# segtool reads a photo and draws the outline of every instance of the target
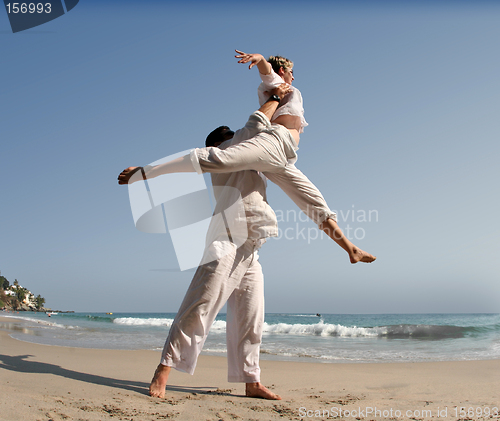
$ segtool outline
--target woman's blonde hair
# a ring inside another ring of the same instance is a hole
[[[270,56],[267,61],[270,63],[275,73],[279,74],[279,70],[282,66],[284,70],[293,67],[293,62],[290,60],[284,57],[277,55],[279,56]]]

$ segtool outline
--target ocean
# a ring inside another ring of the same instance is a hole
[[[411,362],[496,359],[500,358],[500,314],[351,314],[266,314],[261,359],[337,363]],[[0,316],[9,317],[9,322],[0,322],[0,328],[8,331],[13,338],[33,343],[74,347],[111,349],[140,349],[161,351],[175,313],[59,313],[49,317],[44,313],[12,313],[0,312]],[[225,356],[225,314],[220,314],[213,324],[202,354]]]

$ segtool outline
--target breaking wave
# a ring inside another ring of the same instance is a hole
[[[314,324],[292,324],[282,323],[272,324],[264,323],[263,332],[267,334],[278,334],[293,335],[347,337],[361,337],[405,339],[415,338],[422,339],[432,339],[461,338],[468,333],[472,333],[470,328],[457,326],[437,325],[415,325],[407,324],[384,326],[369,327],[345,326],[338,324],[332,324],[321,322]],[[170,327],[173,322],[174,318],[142,318],[125,317],[121,318],[115,318],[112,322],[120,325],[137,326],[159,326]],[[211,327],[211,331],[225,332],[226,328],[226,322],[222,320],[216,320]]]
[[[459,338],[464,336],[467,328],[455,326],[427,325],[399,325],[368,327],[349,327],[338,324],[331,324],[320,322],[316,324],[290,324],[282,323],[269,325],[265,324],[264,333],[301,335],[324,336],[347,337],[371,337],[432,339]]]
[[[140,318],[124,317],[122,318],[117,318],[113,319],[113,323],[121,325],[136,326],[164,326],[169,327],[172,325],[174,318]]]

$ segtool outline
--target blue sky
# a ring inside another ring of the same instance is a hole
[[[301,139],[297,166],[320,188],[331,208],[339,212],[339,224],[358,245],[379,257],[373,265],[350,265],[344,252],[328,238],[309,241],[299,234],[314,230],[313,222],[294,221],[290,212],[296,207],[276,186],[268,185],[268,200],[277,213],[290,216],[279,226],[298,238],[269,240],[260,253],[266,281],[266,304],[268,312],[356,313],[499,312],[498,221],[500,59],[498,52],[500,6],[494,2],[237,2],[81,1],[70,13],[41,26],[12,35],[6,13],[0,13],[1,88],[0,149],[3,177],[0,186],[0,273],[45,297],[50,307],[80,311],[176,311],[193,273],[179,271],[170,237],[137,232],[133,224],[126,188],[115,183],[119,171],[131,165],[143,165],[179,151],[202,145],[206,134],[222,123],[238,129],[258,106],[256,91],[259,80],[256,70],[235,63],[233,50],[285,55],[294,61],[295,84],[302,92],[308,125]],[[359,220],[358,216],[371,211],[372,221]]]

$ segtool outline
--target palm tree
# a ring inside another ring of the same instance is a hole
[[[0,276],[0,289],[7,290],[7,289],[10,285],[9,281],[3,276]]]
[[[40,295],[36,295],[38,296],[35,299],[36,305],[36,309],[39,310],[42,308],[45,303],[45,299]]]
[[[16,296],[19,301],[20,302],[22,303],[26,297],[27,293],[27,290],[21,287],[18,287],[16,290]]]
[[[17,298],[13,297],[12,297],[10,302],[13,309],[15,312],[19,308],[20,304]]]

